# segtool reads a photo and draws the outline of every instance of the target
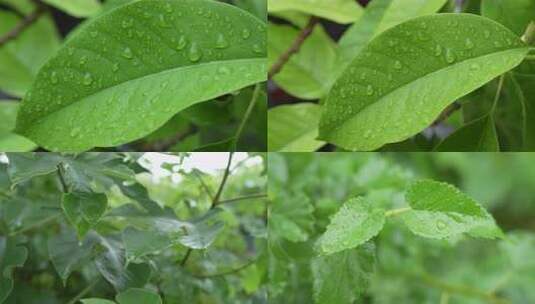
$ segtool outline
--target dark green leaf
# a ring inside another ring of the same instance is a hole
[[[28,256],[28,252],[26,248],[21,245],[22,239],[18,237],[8,237],[0,236],[0,303],[4,302],[11,292],[14,284],[13,279],[13,274],[14,268],[23,266]]]
[[[500,149],[496,132],[494,121],[491,114],[486,116],[464,126],[448,137],[435,148],[436,151],[451,152],[458,152],[462,151],[469,152],[499,152]]]
[[[107,206],[107,199],[106,194],[85,192],[71,192],[63,195],[62,202],[62,207],[67,218],[77,231],[77,234],[80,239],[84,238],[88,231],[96,225],[106,210]]]

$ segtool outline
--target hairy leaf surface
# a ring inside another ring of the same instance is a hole
[[[399,142],[416,134],[429,126],[448,105],[458,98],[472,91],[520,63],[529,50],[520,39],[503,26],[485,18],[466,14],[442,14],[416,18],[401,24],[382,33],[372,41],[363,49],[336,83],[328,96],[320,124],[320,139],[328,141],[349,150],[374,150],[388,143]]]
[[[139,138],[150,133],[161,126],[178,112],[194,104],[214,98],[264,80],[266,76],[265,24],[257,18],[235,7],[214,1],[196,0],[173,1],[169,0],[136,1],[98,16],[71,37],[58,52],[40,71],[32,88],[25,98],[18,115],[16,131],[49,150],[81,151],[97,147],[116,146]]]

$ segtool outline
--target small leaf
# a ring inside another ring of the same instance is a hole
[[[497,136],[494,120],[490,114],[486,116],[468,124],[459,129],[441,142],[435,149],[435,151],[452,152],[499,152],[500,149]]]
[[[374,150],[386,144],[402,141],[418,133],[429,126],[450,103],[516,66],[523,60],[529,50],[522,41],[506,28],[488,19],[468,14],[443,14],[416,18],[403,23],[380,34],[363,49],[333,87],[325,103],[320,125],[320,138],[348,150]]]
[[[313,152],[324,145],[325,143],[317,140],[320,115],[321,109],[319,105],[311,103],[301,103],[293,105],[287,105],[279,106],[269,110],[268,115],[268,147],[269,151],[300,152]]]
[[[361,16],[363,9],[354,0],[268,0],[268,12],[295,11],[317,16],[334,21],[338,23],[349,23],[355,21]]]
[[[88,17],[97,14],[101,8],[101,3],[97,0],[67,0],[69,1],[61,0],[42,0],[46,3],[66,12],[71,15],[77,17]]]
[[[385,210],[381,208],[375,208],[372,203],[361,197],[350,199],[350,200],[343,204],[338,211],[332,218],[324,234],[318,240],[316,244],[317,249],[321,254],[328,255],[348,249],[354,248],[363,244],[378,234],[383,228],[385,221]]]
[[[492,217],[484,208],[471,198],[454,187],[448,184],[429,180],[421,180],[412,184],[407,191],[406,195],[406,199],[413,210],[403,213],[402,217],[409,229],[416,234],[426,237],[433,238],[445,238],[464,233],[477,237],[494,238],[504,236],[499,227],[497,227]]]
[[[126,252],[126,257],[128,261],[134,260],[149,254],[160,251],[172,245],[170,238],[165,234],[154,231],[147,231],[141,230],[131,227],[127,227],[123,232],[123,240]]]
[[[354,303],[356,299],[368,289],[371,275],[375,269],[375,247],[371,244],[367,244],[356,249],[347,250],[330,255],[318,257],[312,260],[311,268],[314,279],[313,290],[315,303],[320,304]]]
[[[119,304],[161,304],[162,301],[159,295],[155,292],[144,289],[139,289],[133,288],[117,295],[116,300]]]
[[[14,283],[13,278],[13,274],[14,268],[22,267],[27,259],[28,253],[27,249],[21,245],[22,239],[15,237],[8,237],[0,236],[0,303],[4,302],[12,291]]]
[[[107,199],[106,194],[85,192],[73,192],[64,194],[62,198],[62,207],[67,218],[76,230],[79,238],[82,239],[87,233],[91,229],[96,225],[106,210],[107,206]]]
[[[18,115],[16,132],[27,137],[48,150],[59,151],[82,151],[97,147],[110,147],[133,141],[151,133],[163,125],[177,113],[197,103],[212,99],[262,81],[266,80],[266,34],[265,23],[235,7],[215,1],[197,0],[185,0],[181,1],[165,0],[157,1],[143,0],[124,5],[94,18],[66,41],[61,49],[40,70],[32,88],[23,101]]]

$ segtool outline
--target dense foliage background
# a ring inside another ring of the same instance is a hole
[[[205,154],[200,158],[204,163],[199,163],[200,154],[167,155],[134,153],[89,153],[74,155],[46,153],[32,154],[9,154],[0,156],[0,302],[16,304],[75,304],[82,298],[116,299],[121,304],[144,304],[161,303],[158,296],[166,303],[267,303],[265,242],[267,237],[265,214],[266,175],[262,157],[240,153],[230,162],[228,153]],[[133,299],[125,300],[128,293],[134,294]],[[84,198],[76,206],[76,197]]]
[[[535,254],[535,194],[532,183],[535,177],[534,154],[442,153],[425,154],[417,153],[351,153],[279,154],[271,153],[269,160],[269,196],[271,201],[269,246],[270,256],[269,278],[270,300],[274,303],[308,303],[331,304],[317,299],[329,293],[352,299],[349,303],[475,303],[499,303],[520,304],[534,302]],[[397,219],[387,221],[384,229],[372,241],[358,248],[345,251],[350,258],[325,260],[317,256],[315,245],[319,236],[323,234],[332,217],[350,197],[362,196],[378,207],[393,209],[406,205],[404,194],[407,185],[420,178],[428,178],[453,184],[480,203],[490,212],[507,236],[501,240],[488,240],[459,235],[441,240],[418,237]]]

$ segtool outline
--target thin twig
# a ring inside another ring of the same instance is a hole
[[[305,41],[312,33],[316,25],[319,21],[319,19],[315,17],[311,17],[306,25],[301,31],[294,41],[290,48],[283,53],[278,59],[275,64],[271,67],[268,73],[268,79],[271,79],[275,75],[281,71],[284,65],[288,62],[292,55],[293,55],[299,51],[302,45]]]
[[[45,12],[45,8],[40,2],[36,2],[37,7],[33,12],[26,16],[10,31],[4,35],[0,37],[0,48],[7,43],[12,40],[16,38],[21,34],[31,25],[38,20],[41,15]]]
[[[263,193],[261,194],[257,194],[245,196],[237,197],[232,199],[222,200],[218,202],[219,205],[222,204],[230,203],[243,200],[246,200],[258,198],[263,198],[267,197],[267,194]]]
[[[62,192],[65,193],[69,192],[68,189],[68,187],[63,176],[62,168],[61,164],[58,164],[57,169],[57,171],[62,188]]]
[[[233,140],[231,151],[235,151],[237,150],[237,146],[241,137],[241,135],[246,124],[255,106],[258,99],[260,92],[261,86],[262,85],[258,84],[255,87],[251,100],[244,116],[238,128]]]
[[[204,190],[209,197],[211,201],[212,200],[214,199],[214,196],[211,190],[204,181],[202,177],[198,172],[194,170],[193,173],[199,181]]]

